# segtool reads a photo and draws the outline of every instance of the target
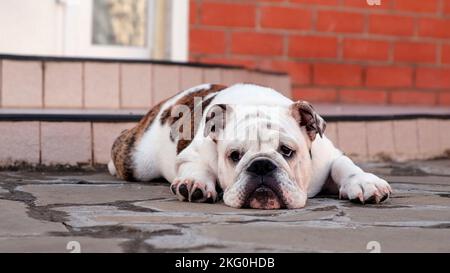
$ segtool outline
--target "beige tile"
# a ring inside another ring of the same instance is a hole
[[[20,61],[2,60],[2,66],[1,97],[2,107],[35,107],[39,108],[42,107],[42,63],[34,61]]]
[[[149,109],[152,104],[152,92],[151,88],[152,82],[152,66],[147,64],[121,64],[121,108],[140,108]]]
[[[251,78],[250,76],[250,72],[247,71],[242,69],[222,69],[221,73],[222,83],[222,84],[230,86],[239,83],[249,83]]]
[[[439,123],[440,123],[438,133],[439,131],[439,134],[441,149],[446,155],[450,156],[450,120],[440,120]]]
[[[276,90],[286,96],[290,98],[291,98],[292,94],[291,93],[291,84],[290,77],[287,75],[270,75],[269,74],[268,79],[270,79],[268,86]]]
[[[153,93],[152,97],[153,99],[153,104],[156,104],[176,94],[181,91],[180,86],[180,70],[178,66],[168,65],[154,65],[153,68],[153,89],[152,87]]]
[[[367,145],[367,141],[366,126],[365,122],[338,122],[338,139],[339,143],[338,147],[347,155],[353,159],[359,161],[366,160],[368,156]]]
[[[107,164],[111,158],[111,151],[112,145],[117,137],[118,137],[123,130],[128,129],[133,127],[138,123],[93,123],[93,143],[94,159],[94,163],[99,164]]]
[[[330,139],[337,148],[338,145],[338,133],[337,131],[338,127],[336,122],[327,122],[326,125],[325,134],[328,139]]]
[[[91,122],[41,122],[41,145],[42,163],[47,165],[62,164],[66,164],[75,165],[79,163],[85,164],[91,162],[92,153],[91,146]]]
[[[84,104],[86,108],[115,109],[119,108],[119,65],[116,63],[104,63],[86,62],[84,65],[84,95],[85,99]]]
[[[247,82],[253,83],[259,85],[266,86],[270,85],[269,81],[267,78],[266,74],[259,72],[255,71],[251,71],[250,73],[249,71],[249,81]]]
[[[180,68],[180,90],[184,90],[204,83],[203,80],[203,71],[201,68],[195,67],[187,67],[185,66]]]
[[[395,159],[400,161],[418,158],[418,144],[417,120],[402,120],[400,121],[393,121],[394,142],[395,152]]]
[[[224,84],[222,83],[221,74],[221,69],[217,68],[204,68],[203,71],[203,81],[204,83],[219,84]]]
[[[437,132],[440,130],[439,125],[439,121],[435,119],[417,119],[418,137],[419,150],[421,158],[431,158],[439,156],[442,156],[444,152],[441,148],[439,136]]]
[[[370,158],[374,160],[388,160],[392,158],[395,152],[394,144],[394,140],[393,125],[392,121],[382,121],[378,122],[372,121],[374,122],[366,122],[367,137],[368,145],[368,153]]]
[[[0,165],[10,165],[14,163],[23,161],[30,164],[39,164],[39,122],[0,122]]]
[[[45,62],[44,99],[44,104],[46,108],[82,108],[82,64],[77,62]]]

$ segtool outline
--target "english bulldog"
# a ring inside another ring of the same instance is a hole
[[[218,192],[223,193],[223,200],[226,205],[236,208],[277,209],[283,208],[292,209],[304,207],[309,197],[313,197],[325,189],[333,191],[341,198],[362,203],[379,203],[385,201],[391,194],[391,187],[386,181],[373,174],[365,172],[334,146],[324,133],[327,124],[307,101],[293,101],[273,89],[253,84],[237,84],[229,87],[220,85],[204,84],[185,90],[153,107],[134,128],[123,131],[115,141],[112,148],[112,159],[107,166],[111,174],[128,181],[150,181],[156,178],[162,177],[171,182],[170,190],[180,201],[195,202],[215,202],[220,199]]]

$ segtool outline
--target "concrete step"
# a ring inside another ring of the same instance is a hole
[[[0,166],[8,166],[20,164],[41,165],[79,165],[106,164],[110,158],[110,150],[113,142],[123,129],[132,128],[145,112],[140,110],[101,110],[33,109],[0,109]],[[336,146],[358,162],[375,161],[398,161],[444,157],[450,157],[450,108],[437,108],[382,106],[328,105],[319,105],[314,106],[327,122],[326,136],[332,140]]]

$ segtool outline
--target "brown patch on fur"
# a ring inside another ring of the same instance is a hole
[[[179,132],[175,132],[179,135],[177,146],[177,154],[184,150],[191,142],[198,128],[199,123],[201,119],[194,120],[194,113],[196,113],[198,105],[195,105],[195,98],[198,98],[202,100],[201,107],[202,113],[203,115],[204,110],[211,102],[215,96],[214,95],[207,99],[203,100],[206,97],[211,94],[216,93],[226,88],[226,86],[220,85],[211,85],[211,87],[207,89],[200,90],[196,92],[193,92],[179,99],[175,104],[168,108],[163,111],[160,118],[161,125],[166,124],[170,126],[179,121],[181,124],[185,124],[184,120],[179,119],[189,118],[182,115],[175,117],[171,116],[172,109],[178,105],[184,105],[188,107],[191,113],[190,120],[190,134],[189,139],[182,139],[183,131],[182,127],[179,128]],[[177,137],[171,134],[170,137],[173,142]]]
[[[115,166],[117,172],[117,176],[127,181],[136,181],[134,175],[132,157],[136,142],[138,142],[147,129],[149,128],[160,111],[162,105],[169,99],[167,99],[154,106],[139,122],[136,126],[130,129],[123,131],[120,135],[115,141],[112,147],[111,156]]]
[[[177,94],[157,104],[144,116],[134,128],[123,131],[113,144],[111,155],[113,161],[117,172],[117,176],[128,181],[135,181],[134,170],[132,159],[133,153],[137,143],[139,142],[143,135],[153,123],[156,117],[159,113],[163,104],[179,94]],[[175,104],[183,104],[188,106],[193,112],[194,108],[194,97],[201,97],[202,99],[209,94],[219,91],[227,87],[219,85],[212,85],[211,88],[198,91],[187,95],[179,99]],[[168,121],[171,125],[183,116],[172,119],[171,114],[172,106],[162,112],[160,119],[161,125],[166,124]],[[184,140],[180,139],[177,144],[177,154],[190,144],[191,140]],[[212,97],[202,103],[203,110],[211,103]],[[191,122],[191,133],[193,138],[194,121],[192,117]]]

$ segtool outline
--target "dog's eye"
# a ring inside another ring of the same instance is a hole
[[[237,161],[238,163],[241,158],[241,156],[242,156],[240,151],[235,151],[231,152],[229,156],[230,160],[236,163]]]
[[[290,148],[284,145],[283,145],[281,146],[280,147],[280,153],[286,158],[291,158],[294,153],[294,151]]]

